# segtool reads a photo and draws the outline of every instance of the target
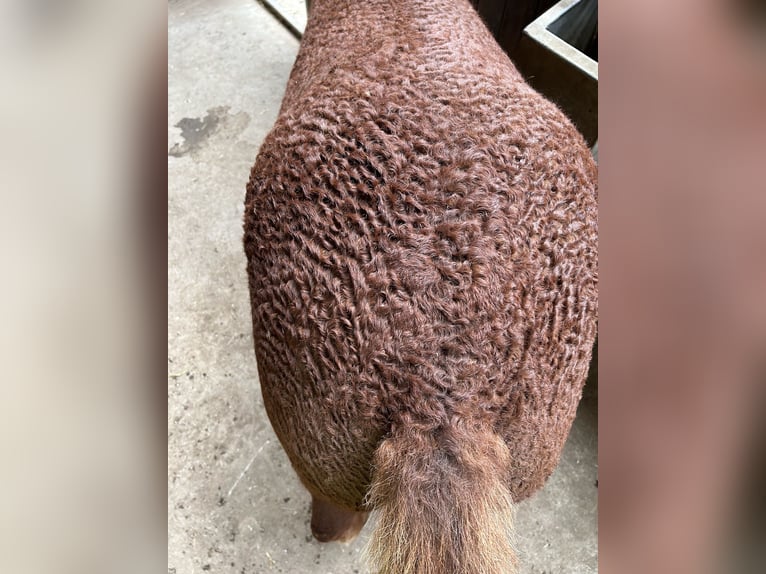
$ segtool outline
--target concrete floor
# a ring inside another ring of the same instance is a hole
[[[367,573],[361,553],[369,534],[367,528],[354,543],[322,545],[310,538],[309,497],[296,479],[266,417],[259,388],[252,344],[241,226],[245,185],[259,145],[275,119],[299,42],[254,0],[171,0],[169,4],[168,260],[168,573],[186,574],[201,572]],[[522,574],[583,574],[597,571],[597,441],[595,393],[586,393],[562,460],[546,487],[529,501],[519,505],[516,517]]]

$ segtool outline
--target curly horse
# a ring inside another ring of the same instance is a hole
[[[378,514],[368,555],[376,571],[386,574],[494,574],[514,572],[516,561],[512,543],[512,505],[540,489],[557,464],[580,399],[597,330],[597,171],[584,139],[557,107],[532,90],[499,46],[467,0],[312,0],[308,23],[278,117],[259,152],[247,186],[244,223],[253,330],[260,383],[269,419],[298,476],[312,496],[312,532],[319,541],[351,540],[373,510]]]

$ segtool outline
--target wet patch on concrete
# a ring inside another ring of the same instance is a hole
[[[242,132],[249,123],[250,117],[246,112],[239,112],[235,114],[229,114],[230,106],[219,106],[209,109],[203,118],[183,118],[174,125],[181,129],[181,136],[183,142],[175,143],[168,152],[168,156],[181,157],[195,153],[202,149],[212,136],[218,133],[225,132],[230,135],[237,135]]]

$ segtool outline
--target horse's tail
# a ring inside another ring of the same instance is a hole
[[[516,561],[512,543],[512,499],[507,483],[510,455],[509,449],[502,439],[489,429],[464,428],[455,426],[435,432],[404,428],[397,429],[390,438],[383,441],[375,453],[373,477],[369,500],[378,515],[368,552],[375,571],[381,574],[509,574],[515,571]]]

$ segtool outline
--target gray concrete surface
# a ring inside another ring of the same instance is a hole
[[[370,527],[353,543],[321,545],[309,536],[309,495],[302,489],[275,437],[264,412],[252,347],[244,257],[241,246],[241,222],[245,183],[260,143],[273,123],[299,43],[253,0],[183,0],[169,2],[168,249],[168,573],[185,574],[208,572],[257,573],[367,573],[362,556]],[[584,399],[560,465],[543,491],[518,507],[516,519],[522,574],[581,574],[597,572],[597,465],[595,396]]]
[[[267,0],[295,29],[301,33],[304,31],[307,19],[307,5],[306,0]]]

